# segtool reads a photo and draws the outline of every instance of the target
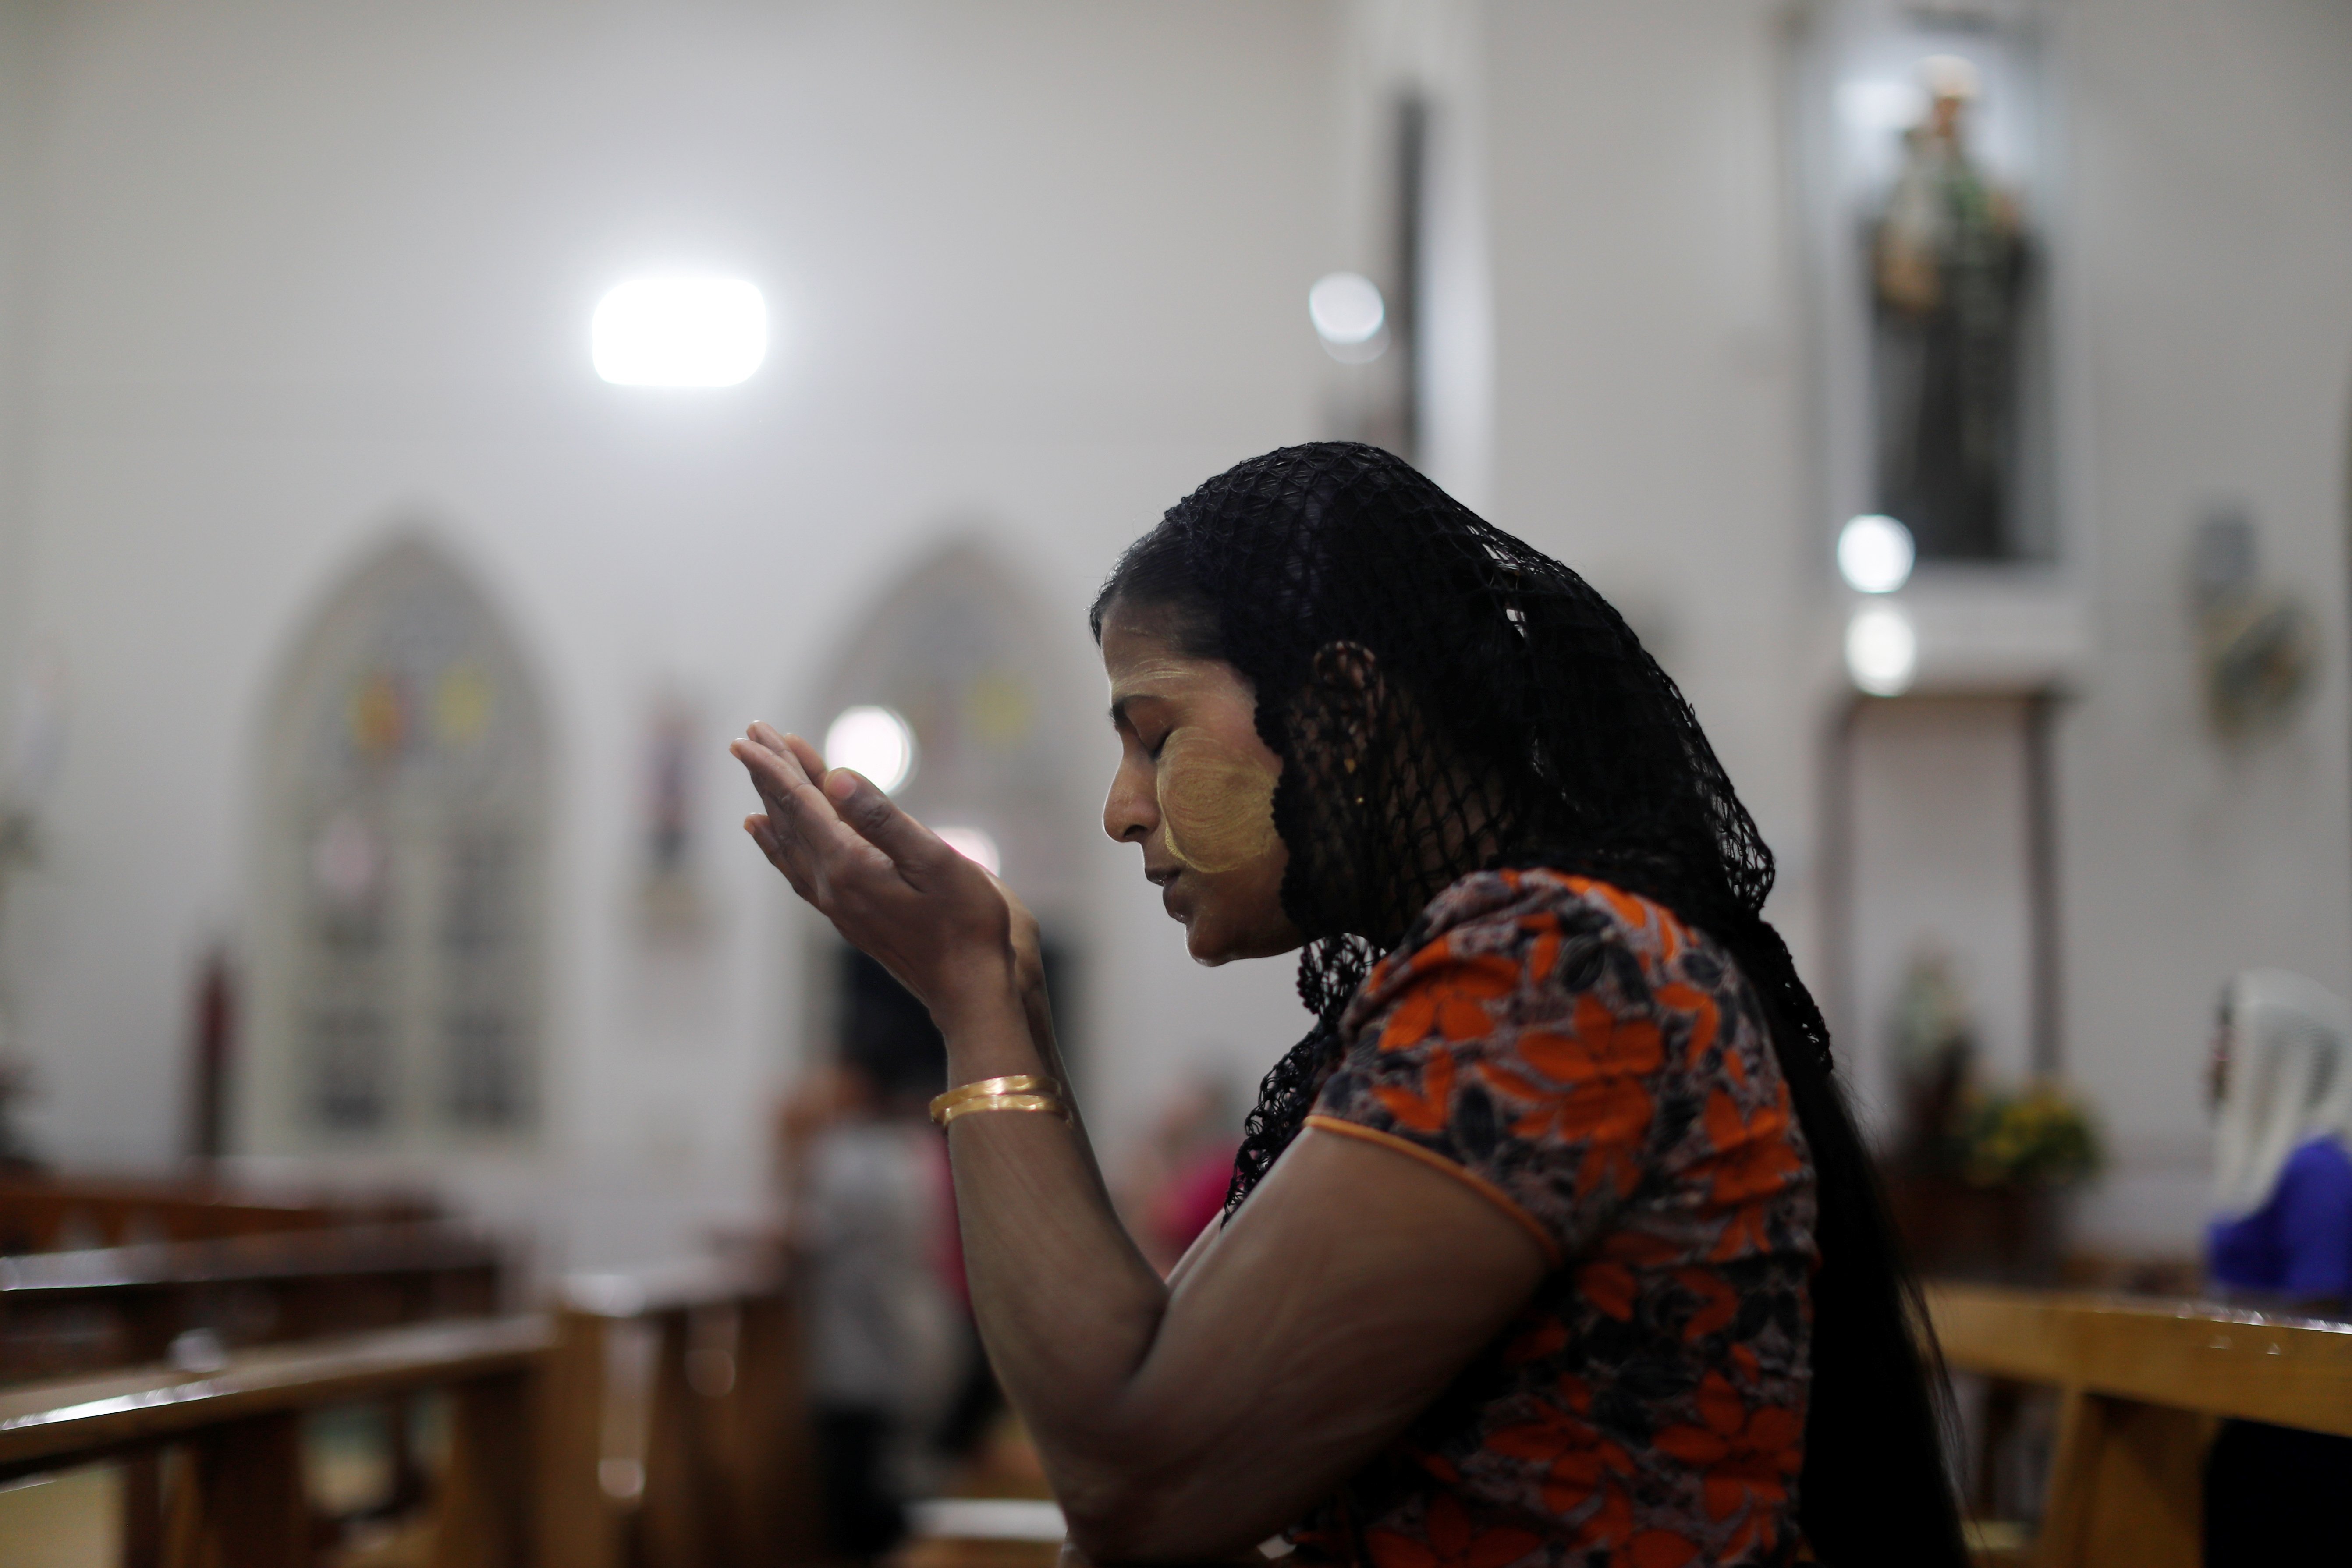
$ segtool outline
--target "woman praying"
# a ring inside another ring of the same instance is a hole
[[[1306,1561],[1393,1568],[1895,1563],[1957,1567],[1965,1561],[1922,1359],[1867,1163],[1835,1081],[1822,1020],[1762,910],[1773,861],[1684,699],[1612,609],[1570,570],[1483,522],[1399,458],[1370,447],[1329,442],[1268,453],[1204,483],[1124,554],[1092,609],[1121,754],[1103,814],[1206,965],[1296,952],[1312,1027],[1265,1079],[1223,1213],[1162,1281],[1116,1220],[1055,1050],[1033,921],[1011,892],[805,742],[757,724],[735,746],[766,807],[745,826],[797,891],[927,1003],[947,1040],[950,1088],[934,1105],[949,1140],[974,1309],[997,1373],[1035,1442],[1080,1553],[1098,1562],[1229,1558],[1282,1534]]]

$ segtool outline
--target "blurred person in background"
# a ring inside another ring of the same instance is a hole
[[[1118,1184],[1119,1207],[1129,1228],[1151,1265],[1165,1274],[1205,1228],[1222,1216],[1229,1192],[1234,1159],[1239,1144],[1237,1114],[1228,1085],[1219,1077],[1201,1075],[1177,1089],[1163,1106],[1146,1138],[1137,1147]]]
[[[789,1100],[782,1115],[788,1187],[788,1240],[806,1285],[809,1373],[828,1545],[843,1559],[870,1562],[905,1534],[905,1503],[933,1482],[929,1439],[953,1398],[964,1359],[960,1308],[940,1266],[952,1223],[941,1149],[920,1111],[935,1080],[878,1076],[871,1063],[847,1059],[820,1074]]]
[[[1685,700],[1615,612],[1573,572],[1486,524],[1390,453],[1327,442],[1253,458],[1199,488],[1122,557],[1093,609],[1122,754],[1104,812],[1204,964],[1296,952],[1313,1026],[1267,1076],[1235,1162],[1225,1214],[1163,1280],[1117,1221],[1055,1048],[1033,921],[1010,891],[807,742],[756,724],[733,746],[763,800],[745,828],[796,889],[927,1003],[946,1037],[951,1088],[932,1107],[949,1134],[973,1301],[1000,1378],[1034,1439],[1080,1554],[1100,1562],[1228,1557],[1282,1531],[1307,1562],[1375,1565],[1932,1563],[1966,1562],[1908,1292],[1816,1009],[1761,910],[1773,862]]]
[[[2342,999],[2308,979],[2279,970],[2239,973],[2222,991],[2207,1083],[2217,1121],[2215,1215],[2208,1229],[2208,1272],[2217,1293],[2270,1309],[2342,1320],[2352,1304],[2352,1013]],[[2290,1562],[2340,1561],[2352,1554],[2352,1539],[2338,1505],[2345,1477],[2352,1476],[2352,1439],[2232,1419],[2223,1423],[2207,1457],[2204,1560],[2214,1568]]]

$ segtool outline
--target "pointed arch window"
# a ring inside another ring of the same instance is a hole
[[[245,1093],[250,1144],[264,1151],[350,1142],[408,1146],[525,1135],[538,1121],[544,1000],[547,733],[536,688],[496,608],[461,570],[428,541],[408,535],[388,544],[352,574],[301,635],[284,665],[268,715],[262,762],[255,1041]]]

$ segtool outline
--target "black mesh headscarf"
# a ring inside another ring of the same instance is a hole
[[[1573,571],[1483,521],[1399,458],[1363,444],[1318,442],[1249,459],[1198,488],[1124,554],[1094,606],[1095,632],[1113,599],[1173,611],[1185,653],[1230,661],[1255,687],[1258,732],[1283,763],[1273,811],[1289,858],[1281,900],[1306,937],[1298,988],[1317,1024],[1267,1074],[1235,1164],[1229,1214],[1297,1136],[1337,1044],[1337,1019],[1380,955],[1401,944],[1434,893],[1480,867],[1544,865],[1593,877],[1657,901],[1727,948],[1761,999],[1820,1180],[1822,1266],[1814,1279],[1815,1378],[1802,1495],[1804,1529],[1823,1561],[1964,1562],[1921,1356],[1906,1321],[1911,1292],[1892,1251],[1874,1179],[1833,1077],[1827,1026],[1763,910],[1774,861],[1684,698],[1616,612]]]

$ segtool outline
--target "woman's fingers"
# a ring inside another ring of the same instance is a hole
[[[779,854],[794,862],[800,878],[814,882],[823,875],[826,858],[857,844],[856,837],[843,826],[832,806],[790,754],[747,737],[732,743],[730,752],[744,763],[767,810],[768,830]]]
[[[843,822],[865,840],[882,851],[899,870],[918,880],[940,865],[940,857],[956,854],[931,832],[895,805],[884,792],[853,770],[836,769],[824,775],[822,793]]]
[[[801,763],[803,769],[814,779],[822,779],[827,770],[827,765],[820,751],[804,738],[787,731],[780,737],[781,742]]]
[[[743,826],[772,865],[784,876],[794,892],[805,900],[813,900],[813,886],[793,860],[785,852],[770,827],[770,820],[765,815],[754,815],[744,818]]]

